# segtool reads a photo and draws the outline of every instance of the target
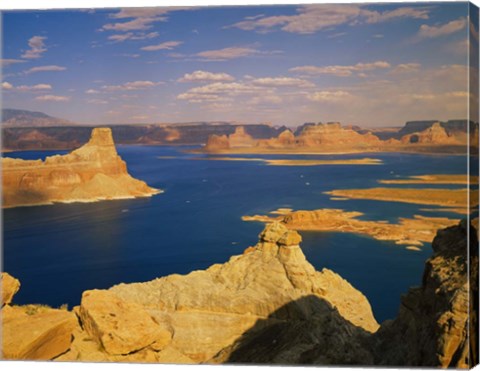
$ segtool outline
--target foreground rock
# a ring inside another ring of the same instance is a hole
[[[7,158],[2,158],[3,207],[9,207],[50,204],[57,202],[67,203],[74,202],[90,202],[102,200],[120,199],[151,196],[161,192],[148,186],[145,182],[135,179],[128,174],[126,164],[118,155],[112,137],[111,128],[97,128],[92,131],[91,139],[81,147],[64,156],[59,155],[47,157],[45,161],[39,160],[26,160]]]
[[[79,311],[80,317],[83,327],[98,343],[102,345],[106,352],[113,355],[118,355],[131,353],[137,351],[155,343],[156,350],[162,349],[165,345],[169,343],[171,338],[171,332],[166,328],[159,325],[142,307],[137,304],[122,301],[113,294],[107,291],[98,290],[83,292],[81,305]]]
[[[13,296],[17,293],[20,288],[20,281],[9,274],[5,272],[0,273],[1,289],[1,307],[12,302]]]
[[[307,262],[300,248],[301,236],[276,221],[265,228],[255,246],[247,248],[242,255],[232,257],[227,263],[214,265],[204,271],[195,271],[187,275],[172,275],[144,283],[122,284],[107,290],[92,290],[84,293],[80,307],[74,309],[82,325],[77,327],[73,313],[53,309],[5,306],[2,310],[5,356],[16,358],[97,361],[181,363],[217,363],[230,362],[251,363],[415,366],[432,367],[470,367],[476,360],[478,301],[478,237],[474,229],[464,223],[439,231],[433,243],[434,254],[426,263],[421,287],[411,289],[402,301],[398,317],[379,326],[373,316],[370,305],[365,297],[337,274],[326,269],[318,272]],[[470,234],[471,261],[467,260],[467,234]]]
[[[474,362],[478,362],[478,326],[478,263],[478,239],[474,229],[463,222],[459,225],[439,231],[432,245],[434,254],[426,263],[421,287],[411,289],[403,298],[398,316],[395,320],[384,323],[373,339],[373,347],[377,365],[432,366],[467,368],[472,367]],[[467,257],[467,235],[470,235],[470,262]],[[473,304],[477,299],[477,305]]]

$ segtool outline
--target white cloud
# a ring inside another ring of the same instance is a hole
[[[197,53],[196,56],[209,60],[221,61],[233,59],[250,56],[258,53],[258,50],[250,47],[229,47],[221,49],[213,50],[209,50]]]
[[[348,65],[342,66],[338,65],[328,66],[302,66],[291,68],[290,71],[303,73],[311,75],[328,74],[342,77],[346,77],[350,76],[355,72],[370,71],[370,70],[391,68],[391,66],[388,62],[384,61],[375,61],[377,62],[365,63],[358,63],[355,65]]]
[[[318,91],[311,94],[307,95],[308,100],[319,102],[336,103],[352,98],[353,96],[352,94],[346,91],[339,90],[337,91]]]
[[[190,89],[188,91],[177,96],[177,99],[190,101],[195,103],[217,101],[230,101],[234,96],[255,94],[261,91],[265,91],[266,89],[243,83],[238,83],[236,82],[228,83],[217,82],[203,86]]]
[[[4,67],[15,64],[21,63],[25,63],[26,61],[18,59],[0,59],[0,67]]]
[[[100,92],[100,91],[93,89],[89,89],[84,92],[87,94],[99,94]]]
[[[11,84],[12,83],[7,82],[3,82],[2,84],[2,88],[6,90],[13,90],[23,92],[34,92],[38,91],[51,90],[52,88],[53,87],[49,84],[24,85],[16,86],[16,87]]]
[[[168,19],[166,16],[168,12],[183,10],[191,10],[195,7],[162,7],[148,8],[125,8],[116,13],[111,14],[110,18],[122,20],[133,18],[130,20],[122,22],[110,23],[103,26],[102,30],[124,31],[141,30],[149,29],[153,27],[153,23],[166,21]]]
[[[184,42],[178,41],[169,41],[158,44],[147,46],[140,48],[141,50],[146,51],[150,51],[167,50],[171,50],[178,46],[182,44]]]
[[[128,32],[124,34],[115,34],[108,37],[109,40],[116,42],[122,42],[128,40],[142,40],[155,38],[159,36],[159,32],[153,32],[147,33],[139,32],[135,33],[131,32]]]
[[[254,85],[269,87],[296,87],[301,88],[312,87],[315,85],[309,81],[302,79],[287,77],[268,77],[264,78],[258,78],[251,81]]]
[[[119,85],[105,85],[101,88],[108,91],[127,91],[140,90],[147,89],[163,84],[162,82],[142,81],[134,81],[132,82],[127,82],[123,84]]]
[[[23,91],[32,91],[51,90],[52,88],[53,87],[49,84],[35,84],[37,85],[26,86],[28,85],[23,85],[16,87],[16,90]]]
[[[49,65],[45,66],[41,66],[30,68],[30,69],[25,71],[25,74],[29,74],[39,72],[59,71],[63,71],[66,70],[66,67],[59,66],[55,65]]]
[[[43,101],[64,102],[70,100],[70,97],[65,96],[51,95],[45,95],[41,96],[37,96],[34,100]]]
[[[108,101],[100,99],[89,99],[88,98],[87,103],[92,104],[99,105],[103,105],[108,104]]]
[[[406,63],[404,64],[398,64],[392,71],[392,73],[407,73],[416,72],[420,69],[421,65],[418,63]]]
[[[1,87],[1,88],[5,90],[9,90],[13,89],[13,85],[8,82],[2,82]]]
[[[462,17],[456,20],[447,23],[442,25],[434,26],[429,26],[425,24],[421,26],[417,35],[417,38],[420,39],[434,38],[455,33],[462,30],[465,30],[467,25],[467,19]]]
[[[302,6],[297,9],[297,14],[291,15],[262,16],[251,19],[246,18],[242,21],[228,27],[235,27],[244,30],[253,30],[261,33],[268,32],[280,29],[287,32],[303,34],[313,33],[321,30],[344,24],[367,23],[376,23],[388,21],[397,18],[407,18],[428,19],[428,9],[417,7],[404,7],[389,11],[380,12],[369,10],[361,6],[350,4],[316,4]]]
[[[30,49],[25,52],[25,53],[21,55],[22,58],[31,59],[36,59],[41,57],[41,56],[47,49],[45,46],[44,40],[48,38],[41,36],[33,36],[33,37],[29,39],[28,44],[30,48]]]
[[[191,73],[185,74],[182,78],[178,79],[178,82],[200,82],[217,81],[217,82],[221,81],[225,82],[226,81],[234,81],[235,79],[234,77],[226,73],[214,73],[206,71],[198,70]]]

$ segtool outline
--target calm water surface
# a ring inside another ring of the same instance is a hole
[[[364,219],[396,221],[398,217],[411,217],[416,214],[459,218],[457,214],[418,211],[428,206],[365,200],[332,201],[322,192],[334,189],[378,187],[377,180],[411,175],[466,172],[464,156],[433,156],[398,154],[383,154],[332,156],[262,156],[272,158],[352,158],[371,157],[383,159],[384,164],[379,166],[327,166],[293,167],[270,166],[257,162],[191,160],[192,155],[182,153],[187,147],[118,146],[119,153],[127,163],[130,174],[166,192],[151,198],[80,204],[64,204],[10,209],[4,210],[4,270],[21,279],[22,287],[14,299],[17,304],[34,303],[78,305],[83,291],[94,288],[107,288],[117,283],[145,281],[173,273],[185,273],[227,261],[231,255],[239,254],[247,247],[256,243],[263,224],[242,221],[240,216],[266,213],[283,206],[297,209],[340,208],[365,212]],[[411,286],[420,284],[425,259],[432,253],[428,244],[419,252],[410,251],[393,243],[347,233],[302,232],[303,239],[302,248],[308,259],[317,269],[328,268],[338,273],[368,297],[378,321],[394,317],[397,313],[401,295]],[[9,157],[40,158],[63,151],[38,152],[5,153]],[[158,156],[174,156],[174,159],[159,159]]]

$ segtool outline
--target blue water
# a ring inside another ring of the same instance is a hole
[[[132,175],[166,192],[151,198],[80,204],[62,204],[10,209],[4,210],[4,270],[21,280],[22,286],[15,298],[16,304],[41,303],[57,306],[65,303],[78,306],[82,291],[94,288],[107,288],[117,283],[145,281],[173,273],[182,274],[228,260],[231,255],[239,254],[247,247],[256,243],[262,224],[242,221],[241,215],[263,214],[281,207],[297,209],[340,208],[365,212],[364,219],[396,221],[398,217],[411,217],[416,214],[459,218],[457,214],[418,211],[431,206],[364,200],[333,201],[322,192],[334,189],[378,186],[377,180],[410,175],[467,172],[464,156],[431,156],[404,154],[385,154],[330,156],[263,156],[274,158],[346,158],[371,157],[383,159],[384,164],[377,166],[328,166],[294,167],[268,166],[259,162],[191,160],[192,155],[183,153],[186,147],[118,146],[119,153],[126,162]],[[410,251],[393,243],[347,233],[302,232],[303,240],[302,247],[308,259],[317,269],[328,268],[338,273],[368,297],[378,322],[396,316],[402,294],[411,286],[420,284],[425,260],[431,255],[431,247],[425,244],[421,252]],[[41,158],[61,151],[7,153],[8,157]],[[174,159],[159,159],[158,156],[174,156]]]

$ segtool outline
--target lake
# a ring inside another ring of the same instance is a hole
[[[127,163],[130,174],[165,192],[150,198],[79,204],[64,204],[7,209],[3,211],[4,270],[21,280],[22,287],[14,299],[15,304],[38,303],[59,306],[65,303],[71,307],[79,304],[82,291],[95,288],[102,289],[123,282],[139,282],[174,273],[183,274],[225,261],[257,242],[263,224],[241,221],[243,215],[265,214],[282,206],[297,209],[337,208],[365,212],[364,219],[396,221],[400,217],[411,217],[415,214],[459,218],[458,214],[419,211],[428,206],[389,202],[361,200],[334,201],[321,192],[344,188],[365,188],[378,186],[377,180],[424,174],[450,174],[467,173],[465,156],[442,156],[407,154],[370,154],[334,156],[311,156],[263,155],[250,157],[327,159],[371,157],[381,159],[385,164],[370,166],[348,165],[322,166],[268,166],[261,162],[235,161],[212,161],[207,159],[193,160],[196,156],[184,152],[192,147],[132,146],[118,146],[118,152]],[[379,322],[397,315],[401,295],[411,286],[420,285],[425,260],[431,255],[431,247],[427,244],[419,251],[409,251],[395,243],[349,233],[300,232],[303,237],[302,248],[309,261],[319,270],[325,267],[338,273],[366,295]],[[7,152],[4,156],[32,159],[65,152],[61,151]]]

